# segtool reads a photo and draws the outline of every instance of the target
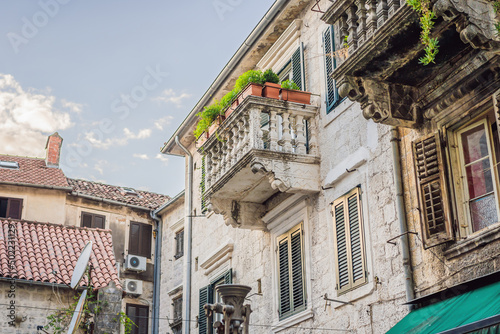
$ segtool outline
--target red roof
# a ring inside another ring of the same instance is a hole
[[[110,185],[84,180],[67,178],[67,180],[70,186],[72,186],[74,191],[81,194],[100,198],[138,206],[150,209],[155,209],[169,200],[169,196],[146,191],[134,190],[135,194],[128,194],[123,187]]]
[[[111,230],[95,229],[16,220],[4,219],[0,221],[0,277],[21,279],[40,282],[64,284],[70,284],[74,267],[83,248],[89,240],[93,241],[92,252],[89,263],[92,267],[90,276],[93,288],[98,289],[105,287],[112,281],[121,289],[121,285],[118,276],[113,248]],[[83,286],[88,285],[86,276],[79,285]],[[12,245],[15,245],[14,252],[12,252]],[[52,273],[56,271],[56,276]]]
[[[0,168],[0,183],[30,184],[33,185],[53,187],[69,187],[66,177],[61,169],[57,168],[46,167],[45,160],[40,158],[34,158],[14,156],[4,155],[0,155],[0,161],[7,161],[18,162],[20,169]]]

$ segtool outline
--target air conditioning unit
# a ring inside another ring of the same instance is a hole
[[[125,270],[132,271],[141,272],[146,271],[146,257],[128,254],[125,260]]]
[[[134,295],[140,295],[142,294],[143,286],[143,281],[139,280],[131,279],[125,279],[124,289],[127,294]]]

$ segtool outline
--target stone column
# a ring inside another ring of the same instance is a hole
[[[116,288],[116,286],[113,281],[108,286],[99,290],[98,295],[98,299],[100,302],[101,309],[95,318],[95,327],[94,334],[116,333],[120,333],[120,328],[119,313],[121,312],[122,296],[122,291]]]

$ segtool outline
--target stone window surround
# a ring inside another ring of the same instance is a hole
[[[184,217],[182,217],[169,227],[173,234],[173,237],[175,237],[177,233],[184,229]],[[176,254],[176,244],[175,242],[171,242],[172,254]],[[174,260],[175,261],[183,257],[180,257],[178,258],[174,256],[173,258]],[[172,240],[174,240],[176,239],[173,239],[171,236]]]
[[[82,220],[82,213],[87,213],[104,216],[105,218],[105,229],[109,229],[110,228],[110,224],[111,214],[110,212],[92,209],[88,207],[79,207],[81,206],[77,207],[77,221],[75,222],[75,226],[81,226]]]
[[[227,266],[223,266],[225,263],[230,262],[232,258],[232,254],[234,247],[234,242],[232,239],[228,239],[225,244],[224,244],[208,255],[206,259],[205,259],[200,262],[200,266],[204,271],[204,275],[207,276],[214,277],[213,272],[215,271],[219,272],[218,268],[223,267],[227,270]]]
[[[124,262],[128,254],[128,248],[130,236],[130,223],[133,222],[145,224],[152,225],[152,229],[151,238],[152,238],[151,245],[151,258],[146,258],[146,263],[150,264],[154,264],[155,254],[156,249],[155,244],[157,240],[154,236],[155,225],[150,221],[148,220],[140,219],[139,217],[135,217],[133,218],[127,215],[126,218],[126,230],[124,243],[126,251],[125,250],[124,258]],[[107,217],[106,215],[107,222],[108,220],[108,216]],[[111,214],[109,213],[106,214],[109,215]],[[109,228],[109,224],[108,227],[106,228]],[[118,263],[118,258],[117,261]]]
[[[296,325],[314,316],[312,309],[311,260],[311,228],[309,220],[310,201],[307,196],[300,194],[295,194],[281,203],[275,208],[269,211],[263,218],[271,234],[271,252],[273,309],[273,313],[272,325],[280,328],[273,328],[273,333],[276,333]],[[280,321],[278,314],[278,294],[279,288],[278,275],[277,256],[275,250],[277,246],[277,238],[301,222],[303,222],[304,238],[304,255],[306,302],[306,309],[298,313]]]
[[[446,260],[450,260],[484,246],[496,240],[500,240],[500,221],[487,227],[468,236],[461,240],[451,243],[449,247],[445,247],[443,252],[445,256]]]

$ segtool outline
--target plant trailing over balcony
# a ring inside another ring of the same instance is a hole
[[[425,48],[425,55],[426,56],[419,58],[419,62],[424,65],[427,65],[434,62],[436,56],[439,48],[438,43],[438,38],[430,38],[430,33],[434,25],[434,19],[436,18],[436,14],[430,9],[430,0],[407,0],[408,5],[420,14],[421,37],[421,41]]]

